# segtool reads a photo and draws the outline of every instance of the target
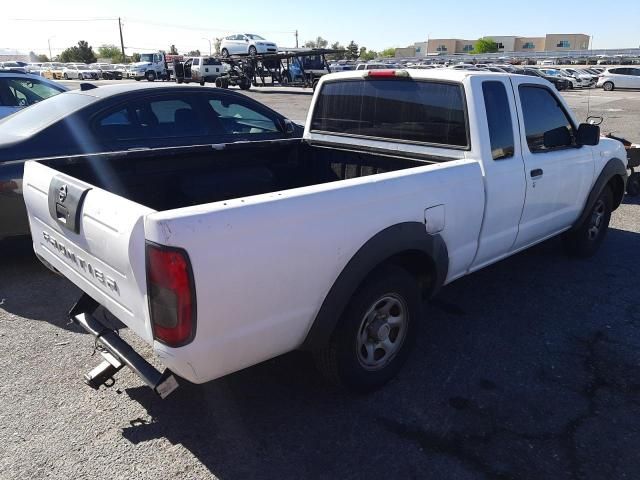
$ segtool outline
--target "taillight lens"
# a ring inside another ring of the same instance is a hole
[[[405,70],[381,69],[368,70],[365,76],[371,78],[410,78],[409,72]]]
[[[147,279],[150,315],[155,339],[172,347],[178,347],[189,343],[195,335],[196,321],[195,287],[189,259],[187,254],[184,250],[147,243]]]

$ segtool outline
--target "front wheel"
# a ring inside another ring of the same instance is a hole
[[[225,48],[224,47],[221,51],[221,55],[224,59],[225,58],[229,57],[229,53],[227,49]]]
[[[629,177],[627,182],[626,191],[627,195],[632,196],[636,196],[640,194],[640,172],[633,172]]]
[[[145,75],[146,80],[150,82],[154,82],[156,78],[156,76],[155,72],[151,71],[147,71]]]
[[[614,89],[614,85],[612,82],[608,81],[603,84],[603,89],[606,91],[613,91]]]
[[[257,51],[256,47],[252,45],[253,46],[250,46],[248,50],[248,54],[251,56],[256,56],[257,52]]]
[[[421,297],[419,288],[415,278],[402,268],[391,265],[376,270],[359,288],[351,299],[340,319],[327,346],[314,354],[320,371],[331,381],[352,391],[367,392],[381,387],[396,375],[406,360],[415,339],[415,325],[420,317],[421,309]]]
[[[605,238],[608,228],[612,211],[613,203],[613,195],[609,186],[606,186],[597,199],[583,222],[575,228],[564,234],[563,240],[565,249],[568,255],[576,257],[585,258],[589,257],[595,254]]]
[[[67,80],[69,79],[68,75],[69,74],[65,73],[64,72],[63,77],[66,81]]]

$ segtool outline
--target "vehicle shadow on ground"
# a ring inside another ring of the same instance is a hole
[[[349,395],[326,385],[317,376],[309,356],[295,352],[204,385],[185,385],[163,402],[146,387],[127,389],[126,393],[146,408],[151,420],[132,419],[122,435],[134,444],[162,437],[187,448],[215,475],[223,479],[262,478],[439,478],[456,479],[485,478],[633,478],[640,469],[637,447],[640,437],[640,300],[636,292],[640,280],[640,235],[612,228],[602,249],[594,258],[584,261],[565,258],[556,239],[447,286],[427,308],[414,352],[401,374],[383,389],[368,396]]]
[[[266,86],[264,87],[255,87],[250,91],[254,93],[267,94],[271,94],[294,95],[301,95],[312,96],[314,92],[310,89],[302,89],[301,87],[299,91],[290,91],[272,90],[268,90],[275,87]]]
[[[2,258],[0,262],[0,308],[10,313],[29,319],[46,321],[56,326],[80,333],[80,328],[69,323],[67,313],[71,307],[80,296],[82,292],[68,281],[48,270],[36,257],[29,237],[7,239],[0,241],[2,249]]]

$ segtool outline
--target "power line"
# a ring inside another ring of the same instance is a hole
[[[76,22],[99,21],[114,21],[119,19],[116,17],[92,17],[88,18],[67,18],[49,19],[27,18],[16,18],[10,19],[13,21],[18,21],[41,22]]]

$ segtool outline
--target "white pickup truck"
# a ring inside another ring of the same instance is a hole
[[[579,124],[551,84],[540,78],[508,74],[446,70],[375,70],[324,75],[313,97],[303,139],[198,146],[35,160],[25,163],[24,192],[35,251],[39,258],[87,293],[70,312],[71,319],[96,336],[106,360],[85,378],[95,388],[126,364],[163,397],[177,387],[177,376],[200,384],[295,349],[312,351],[322,372],[347,388],[364,391],[379,387],[396,374],[413,343],[422,303],[444,285],[560,233],[569,254],[586,257],[594,253],[603,241],[612,211],[621,204],[626,180],[626,154],[620,142],[600,137],[597,125]],[[167,369],[161,374],[92,313],[100,304],[149,344]]]

